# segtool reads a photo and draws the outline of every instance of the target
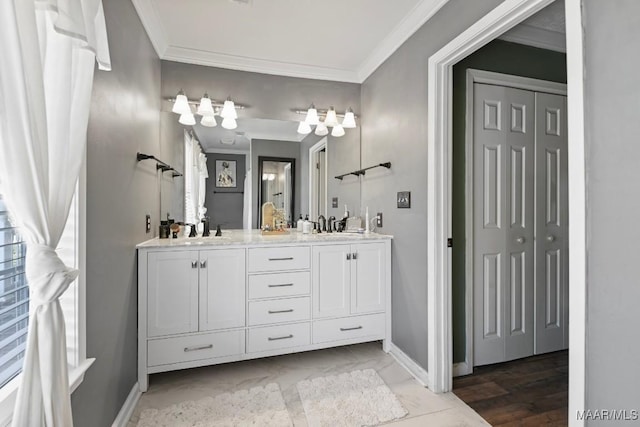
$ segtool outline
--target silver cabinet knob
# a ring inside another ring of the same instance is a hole
[[[547,242],[549,242],[550,243],[555,241],[555,237],[552,235],[548,235],[546,238]]]
[[[192,261],[191,264],[192,268],[198,268],[198,261]]]
[[[201,261],[200,264],[200,268],[206,268],[206,259],[205,261]]]
[[[517,243],[522,244],[525,242],[525,241],[524,237],[520,236],[515,239]]]

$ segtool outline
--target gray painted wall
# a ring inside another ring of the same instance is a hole
[[[452,236],[455,241],[452,252],[453,356],[454,363],[464,362],[466,349],[465,334],[465,164],[466,88],[466,71],[470,68],[557,82],[566,83],[566,55],[562,53],[521,45],[500,40],[495,40],[455,65],[453,71],[454,78],[453,87],[453,167]]]
[[[310,133],[300,144],[300,158],[303,166],[301,176],[301,183],[300,187],[301,201],[300,208],[304,218],[304,214],[309,212],[310,208],[309,203],[309,149],[324,137],[315,135],[314,133]],[[327,180],[329,184],[329,178],[335,182],[335,178],[329,176]],[[296,221],[300,213],[296,213],[295,217]]]
[[[358,115],[360,110],[360,85],[356,84],[297,78],[223,69],[168,61],[162,61],[162,99],[175,97],[176,93],[182,88],[190,98],[198,98],[206,91],[213,99],[223,100],[230,96],[237,102],[250,107],[238,112],[239,116],[277,120],[298,121],[305,117],[294,113],[296,109],[306,109],[313,102],[319,109],[333,106],[340,112],[351,106]],[[329,215],[342,216],[344,202],[348,204],[352,213],[360,213],[360,183],[358,178],[352,176],[340,182],[332,177],[360,168],[360,128],[346,130],[346,135],[340,138],[329,137],[328,148],[329,181],[328,190],[329,199],[338,196],[340,204],[338,209],[329,208]],[[161,134],[164,147],[181,146],[183,140],[182,135],[184,127],[177,122],[177,116],[170,112],[171,104],[165,101],[162,105],[161,122]],[[163,190],[163,212],[166,210],[164,200],[170,200],[174,210],[183,209],[180,186],[175,186],[173,195],[165,195]],[[185,164],[180,152],[166,155],[176,164]],[[177,213],[171,212],[173,217],[182,218]],[[295,212],[300,213],[299,204]],[[175,181],[183,181],[179,177]],[[295,168],[300,169],[298,163]]]
[[[159,185],[154,163],[149,161],[136,163],[136,151],[159,155],[160,64],[130,0],[112,0],[103,2],[106,19],[113,70],[109,72],[96,71],[88,130],[87,165],[87,243],[86,249],[87,267],[86,275],[87,281],[87,355],[97,360],[87,372],[83,383],[73,394],[72,403],[75,425],[91,427],[110,426],[136,381],[137,371],[137,286],[135,244],[154,236],[144,232],[144,214],[152,214],[152,229],[157,231],[159,210]]]
[[[211,153],[206,153],[209,176],[206,186],[205,206],[207,209],[207,216],[210,217],[212,230],[215,230],[216,225],[220,225],[222,229],[239,229],[243,228],[244,186],[244,182],[246,174],[246,161],[247,157],[243,154]],[[216,160],[231,160],[236,162],[236,187],[230,188],[216,188],[217,177],[216,172]]]
[[[587,322],[586,369],[587,409],[640,409],[640,370],[637,365],[640,358],[640,343],[638,339],[640,288],[640,226],[639,168],[640,150],[640,90],[640,58],[637,53],[640,42],[640,3],[636,0],[619,0],[604,2],[593,0],[583,0],[583,11],[585,30],[585,115],[587,187]],[[588,425],[601,425],[602,421],[593,421]]]
[[[382,231],[395,236],[392,245],[392,282],[393,342],[422,367],[427,368],[427,229],[426,225],[427,215],[426,193],[427,181],[427,58],[500,3],[500,0],[482,0],[476,1],[450,0],[444,7],[410,38],[362,84],[362,144],[361,157],[363,167],[382,162],[391,161],[392,169],[372,169],[362,180],[362,207],[369,206],[370,212],[383,212],[385,221]],[[412,209],[396,209],[396,191],[412,191]]]
[[[301,178],[300,143],[292,141],[279,141],[254,139],[251,143],[251,166],[253,183],[252,184],[252,193],[253,223],[252,227],[257,228],[259,219],[258,215],[259,207],[258,201],[261,179],[259,172],[258,157],[276,157],[291,158],[295,159],[294,187],[294,205],[293,212],[294,218],[297,218],[300,211],[301,197],[300,186]]]

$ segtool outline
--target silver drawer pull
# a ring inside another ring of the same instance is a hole
[[[293,334],[291,334],[287,336],[277,337],[268,337],[268,341],[273,341],[278,340],[289,339],[293,338]]]
[[[213,344],[209,344],[209,345],[194,347],[186,347],[184,348],[184,352],[198,351],[199,350],[211,349],[213,348]]]
[[[286,313],[290,313],[294,311],[293,309],[288,309],[284,310],[269,310],[268,313],[271,314]]]
[[[358,330],[364,328],[361,326],[356,326],[358,327],[344,328],[340,328],[340,331],[347,331]]]
[[[267,260],[272,261],[289,261],[295,259],[292,257],[284,257],[282,258],[270,258]]]
[[[294,283],[288,283],[284,284],[269,284],[268,286],[269,288],[282,287],[289,287],[294,285]]]

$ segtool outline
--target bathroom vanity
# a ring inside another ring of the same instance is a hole
[[[141,392],[148,389],[148,374],[378,340],[383,340],[383,350],[388,351],[391,335],[390,305],[391,301],[391,236],[376,234],[357,234],[343,233],[303,235],[294,231],[283,236],[262,236],[258,230],[231,230],[218,237],[166,239],[153,239],[138,245],[138,379]]]

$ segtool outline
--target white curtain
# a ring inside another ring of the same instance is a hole
[[[13,415],[13,426],[72,426],[64,321],[58,298],[77,276],[77,271],[66,267],[54,252],[64,228],[84,155],[95,59],[102,70],[111,68],[101,0],[1,0],[0,5],[0,174],[1,192],[15,221],[27,243],[26,274],[30,289],[30,318],[22,378]]]
[[[206,216],[207,208],[203,205],[205,204],[206,190],[206,180],[209,176],[207,165],[207,159],[206,155],[202,151],[200,145],[197,145],[198,151],[198,176],[199,180],[198,191],[198,206],[199,218],[202,219]]]

